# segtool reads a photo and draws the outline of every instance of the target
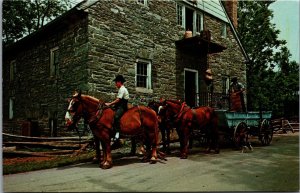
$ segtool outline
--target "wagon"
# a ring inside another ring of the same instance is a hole
[[[268,145],[271,143],[273,135],[273,130],[270,124],[270,120],[272,115],[272,111],[252,112],[236,112],[224,110],[216,110],[219,118],[219,122],[218,124],[220,131],[232,140],[236,146],[240,147],[243,140],[247,140],[243,142],[248,143],[249,136],[257,136],[262,145]]]

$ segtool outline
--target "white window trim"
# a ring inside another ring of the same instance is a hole
[[[177,2],[176,9],[178,8],[178,5],[181,6],[181,11],[182,21],[181,28],[182,26],[185,30],[185,6],[182,4],[178,4]],[[178,10],[176,10],[177,18],[178,16]],[[177,19],[178,21],[178,18]]]
[[[137,3],[145,6],[148,6],[148,0],[144,0],[144,3],[140,3],[139,0],[137,0]]]
[[[185,31],[186,29],[187,31],[186,26],[186,11],[185,13],[186,8],[187,6],[187,8],[192,10],[193,12],[193,30],[192,28],[193,36],[194,36],[201,32],[203,29],[203,24],[204,26],[203,19],[203,13],[200,11],[192,7],[184,5],[184,4],[177,3],[176,8],[178,8],[177,4],[178,5],[180,5],[182,9],[181,11],[182,17],[182,23],[181,27],[183,27]],[[200,17],[201,26],[200,27],[200,31],[197,31],[197,25],[196,27],[197,21],[197,15],[201,16]],[[178,14],[178,11],[175,13]],[[178,15],[177,16],[178,18]]]
[[[10,68],[9,76],[9,80],[12,81],[15,79],[16,67],[16,60],[12,60],[10,63],[10,67],[9,70]]]
[[[54,52],[59,49],[59,47],[55,47],[51,49],[50,50],[50,67],[49,65],[50,69],[49,67],[50,71],[50,75],[51,77],[56,76],[58,76],[58,74],[52,74],[52,70],[54,62]]]
[[[184,68],[184,82],[185,80],[185,76],[186,72],[185,74],[186,71],[195,72],[195,81],[196,91],[194,92],[199,93],[199,89],[198,74],[198,70],[191,69],[187,68]],[[195,104],[199,104],[199,95],[197,95],[195,99]],[[184,89],[185,91],[185,81],[184,83]],[[184,91],[184,99],[185,97],[186,99],[185,93]]]
[[[13,119],[14,115],[14,102],[13,98],[9,98],[9,118],[10,120]]]
[[[137,92],[148,93],[153,93],[152,86],[151,71],[152,73],[152,64],[150,60],[141,59],[137,59],[136,61],[135,68],[135,82],[136,90]],[[142,87],[137,87],[137,66],[139,62],[144,63],[148,64],[147,65],[147,75],[146,84],[146,88]]]
[[[226,38],[227,38],[227,24],[223,22],[222,24],[221,31],[221,37]]]
[[[223,81],[225,79],[226,79],[225,94],[229,94],[230,84],[230,80],[229,75],[222,75],[222,80]],[[222,82],[222,86],[223,86],[223,82]],[[225,88],[221,88],[223,89]]]

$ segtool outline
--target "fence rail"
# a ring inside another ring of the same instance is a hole
[[[229,95],[228,94],[218,93],[200,92],[201,93],[197,93],[196,96],[198,104],[195,105],[198,106],[209,106],[214,108],[223,109],[230,109]]]

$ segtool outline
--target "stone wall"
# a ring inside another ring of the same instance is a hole
[[[213,72],[215,91],[221,93],[221,79],[223,75],[232,76],[238,76],[242,83],[246,84],[246,67],[244,63],[244,58],[229,26],[227,39],[220,36],[222,23],[209,15],[205,15],[205,27],[212,32],[213,41],[228,47],[221,53],[210,55],[208,59],[204,53],[193,57],[187,55],[176,49],[175,42],[183,37],[184,32],[182,27],[178,26],[176,22],[176,5],[174,1],[149,1],[149,6],[144,6],[134,1],[121,1],[117,0],[108,2],[100,1],[89,7],[86,13],[69,18],[64,18],[58,26],[45,32],[40,32],[40,39],[33,36],[17,51],[12,49],[4,53],[3,74],[3,113],[4,131],[15,133],[19,132],[20,124],[27,119],[37,120],[41,128],[46,128],[43,133],[50,136],[49,119],[57,119],[60,134],[64,127],[64,115],[68,104],[66,99],[71,96],[75,89],[81,89],[84,94],[88,94],[104,100],[113,100],[117,91],[113,81],[114,77],[118,74],[123,74],[126,80],[125,84],[131,95],[130,104],[146,104],[151,100],[156,100],[161,97],[184,99],[184,68],[188,68],[198,70],[200,90],[206,90],[203,78],[204,71],[209,66]],[[152,89],[142,92],[135,87],[135,67],[137,59],[146,59],[152,62]],[[49,59],[50,49],[59,46],[59,75],[57,79],[49,77]],[[9,64],[12,60],[16,60],[17,71],[15,81],[9,82]],[[13,97],[15,110],[13,120],[8,120],[8,103],[9,97]]]
[[[108,3],[101,1],[89,9],[90,16],[89,25],[89,35],[92,48],[90,54],[91,60],[89,61],[90,77],[89,82],[91,91],[109,94],[110,99],[114,98],[116,92],[114,82],[112,81],[117,74],[123,74],[126,80],[125,84],[129,91],[132,97],[131,102],[136,104],[161,97],[170,98],[176,97],[176,67],[175,69],[176,52],[175,41],[182,37],[182,29],[176,25],[176,7],[174,2],[168,1],[149,1],[149,6],[147,7],[134,1],[115,1]],[[146,59],[152,61],[152,91],[146,92],[138,92],[135,87],[135,67],[137,59]]]
[[[239,77],[239,81],[245,85],[246,85],[246,68],[245,59],[237,42],[229,25],[227,25],[227,37],[225,38],[221,36],[221,32],[222,22],[216,19],[211,17],[205,16],[205,24],[207,28],[211,31],[212,37],[212,41],[216,42],[222,45],[226,46],[227,49],[220,53],[211,55],[209,56],[208,61],[209,65],[213,72],[215,89],[216,92],[221,92],[222,87],[221,80],[222,76],[226,75],[230,77],[235,76]]]
[[[87,17],[76,17],[76,22],[62,23],[63,27],[54,27],[42,32],[41,36],[35,36],[26,38],[17,44],[17,50],[11,48],[5,50],[4,54],[3,73],[3,88],[4,92],[3,99],[3,120],[4,126],[3,131],[17,134],[21,134],[21,124],[29,119],[38,122],[41,134],[49,135],[51,131],[49,129],[49,119],[53,119],[58,121],[58,127],[63,128],[65,110],[68,104],[66,99],[71,96],[76,88],[80,85],[85,85],[87,81],[87,73],[86,64],[88,59],[87,55],[89,47],[87,29]],[[56,77],[50,76],[50,49],[59,46],[59,75]],[[16,60],[16,72],[14,81],[9,81],[9,65],[12,60]],[[11,96],[14,101],[14,118],[10,121],[8,117],[9,101]]]

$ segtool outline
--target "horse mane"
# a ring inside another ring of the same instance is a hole
[[[102,103],[105,102],[100,99],[98,99],[92,96],[88,95],[83,95],[82,93],[81,97],[84,98],[93,103],[98,103],[96,104],[101,103]]]
[[[178,105],[181,105],[181,102],[179,100],[173,99],[168,99],[164,102],[169,102],[174,103]]]

